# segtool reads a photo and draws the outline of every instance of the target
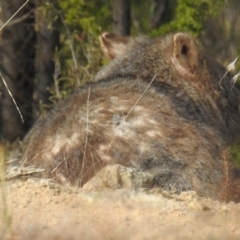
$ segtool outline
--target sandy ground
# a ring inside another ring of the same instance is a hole
[[[194,192],[186,192],[175,198],[170,198],[158,193],[147,193],[121,189],[117,190],[108,190],[97,192],[88,191],[77,188],[70,188],[38,181],[29,180],[25,181],[17,181],[5,183],[5,187],[1,185],[0,216],[0,239],[95,239],[211,239],[240,239],[240,204],[230,203],[226,204],[208,199],[199,198]]]

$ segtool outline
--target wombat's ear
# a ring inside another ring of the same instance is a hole
[[[128,42],[128,38],[122,37],[112,33],[107,33],[105,32],[99,36],[99,38],[102,50],[107,57],[111,60],[121,55],[125,50]]]
[[[196,73],[198,64],[198,55],[197,46],[193,38],[189,35],[185,33],[178,33],[174,35],[173,40],[173,53],[172,60],[174,65],[177,70],[181,75],[189,77],[193,77]]]

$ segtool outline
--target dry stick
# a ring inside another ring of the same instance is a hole
[[[84,148],[83,157],[81,171],[80,176],[83,176],[83,170],[85,163],[85,159],[87,146],[88,140],[89,124],[89,101],[90,97],[91,85],[89,88],[87,102],[87,110],[86,117],[87,119],[86,132],[85,144]]]
[[[154,80],[157,74],[155,74],[151,81],[144,91],[141,95],[137,100],[133,106],[131,108],[127,114],[118,126],[118,128],[120,127],[122,122],[126,120],[126,119],[138,103],[149,88]],[[116,134],[115,132],[114,135],[112,139],[106,152],[107,155],[115,138]]]
[[[11,26],[21,22],[27,18],[32,14],[32,11],[29,11],[29,12],[23,15],[23,16],[13,20],[7,24],[9,25],[7,26]]]
[[[41,154],[48,150],[53,146],[54,142],[51,144],[50,145],[50,146],[44,149],[40,152],[38,153],[33,157],[28,161],[31,161],[37,157]],[[26,158],[28,157],[26,157],[22,163],[21,166],[22,168],[28,159]]]
[[[22,121],[24,124],[24,120],[19,108],[18,107],[15,100],[12,95],[7,85],[5,80],[2,75],[0,71],[0,75],[6,88],[14,103],[17,109],[17,111],[18,111]],[[13,19],[16,15],[29,1],[30,0],[27,0],[13,15],[9,18],[7,22],[6,21],[0,29],[0,31]]]
[[[51,171],[51,174],[55,172],[60,165],[65,161],[65,156],[62,161],[60,161],[58,165]]]
[[[0,31],[13,19],[16,15],[29,1],[30,0],[27,0],[13,15],[9,18],[7,22],[3,24],[3,25],[0,29]]]
[[[18,107],[15,100],[12,95],[12,94],[9,89],[7,85],[5,80],[2,75],[0,71],[0,75],[7,90],[9,94],[12,99],[12,101],[13,101],[15,106],[16,106],[17,111],[18,111],[22,121],[24,124],[24,120],[19,108]]]

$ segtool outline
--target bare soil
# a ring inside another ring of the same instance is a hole
[[[150,193],[133,191],[124,189],[115,190],[93,191],[88,191],[77,188],[73,188],[61,186],[55,184],[38,181],[29,180],[25,181],[6,182],[4,186],[0,187],[1,192],[0,207],[0,239],[94,239],[240,239],[240,204],[230,203],[222,203],[208,199],[200,198],[193,192],[186,192],[178,196],[173,197],[155,192]]]

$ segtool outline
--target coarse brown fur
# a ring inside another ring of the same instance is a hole
[[[218,199],[224,179],[224,170],[222,152],[233,143],[240,133],[240,115],[239,111],[240,95],[238,89],[234,86],[231,73],[225,74],[225,69],[213,60],[204,55],[200,45],[190,35],[183,33],[171,34],[164,37],[153,39],[146,37],[124,38],[104,32],[99,38],[104,52],[112,61],[97,74],[93,82],[81,88],[59,104],[47,114],[39,119],[26,137],[25,142],[26,147],[23,155],[24,165],[36,165],[46,169],[45,177],[63,177],[72,183],[81,186],[94,176],[104,165],[117,163],[151,173],[154,177],[154,186],[159,186],[166,190],[174,189],[180,192],[186,190],[195,190],[202,196]]]

